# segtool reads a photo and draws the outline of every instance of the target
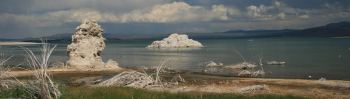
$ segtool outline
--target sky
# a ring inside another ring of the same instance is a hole
[[[218,32],[230,30],[243,30],[266,29],[300,29],[324,25],[330,23],[345,21],[350,21],[350,0],[1,0],[0,7],[0,38],[15,38],[38,37],[57,34],[68,33],[73,33],[82,20],[87,19],[97,20],[106,33],[110,33],[115,34],[119,33],[148,34],[165,34],[178,32],[179,33],[197,33]]]

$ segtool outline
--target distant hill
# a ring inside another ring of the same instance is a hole
[[[0,41],[16,41],[16,39],[12,39],[0,38]]]
[[[198,39],[211,39],[232,38],[255,38],[276,37],[286,37],[290,36],[297,37],[333,37],[346,36],[350,36],[350,22],[339,22],[337,23],[332,23],[322,26],[316,27],[297,30],[286,29],[280,30],[231,30],[223,32],[209,33],[185,33],[188,34],[191,38]],[[160,39],[165,37],[169,35],[170,34],[152,34],[132,33],[105,33],[104,35],[107,40],[113,40],[134,39]],[[70,42],[72,33],[63,33],[45,37],[41,37],[46,39],[50,42]],[[21,41],[41,42],[39,38],[28,38],[26,39],[21,39]]]
[[[29,42],[41,42],[41,39],[47,40],[47,42],[54,43],[63,43],[70,42],[71,40],[72,33],[63,33],[61,34],[57,34],[49,36],[36,38],[30,38],[20,39],[20,41]],[[106,39],[120,40],[117,38],[108,38],[111,37],[111,34],[106,33],[105,32],[104,37],[108,37]]]
[[[47,40],[47,42],[52,43],[59,43],[63,42],[62,43],[66,42],[70,42],[71,40],[71,38],[72,34],[70,33],[63,33],[61,34],[57,34],[49,36],[44,37],[32,38],[27,38],[19,39],[19,41],[28,42],[43,42],[40,40]]]
[[[333,37],[350,36],[350,22],[339,22],[337,23],[331,23],[324,26],[315,27],[297,30],[288,29],[278,30],[231,30],[223,32],[213,33],[190,33],[189,35],[193,38],[201,39],[220,38],[254,38],[273,37],[286,37],[290,36],[295,37]]]
[[[298,30],[292,30],[286,29],[284,30],[232,30],[223,32],[211,33],[192,33],[188,34],[191,38],[200,39],[211,39],[228,38],[258,38],[271,37],[275,37],[282,36],[287,33],[290,33]]]
[[[328,37],[345,36],[350,36],[350,22],[341,22],[337,23],[331,23],[324,26],[317,27],[305,29],[288,33],[284,35],[293,36],[313,36]]]

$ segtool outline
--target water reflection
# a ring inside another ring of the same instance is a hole
[[[203,49],[201,48],[146,48],[146,49],[154,51],[191,51]]]

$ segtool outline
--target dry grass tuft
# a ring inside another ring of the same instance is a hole
[[[28,85],[26,88],[28,88],[29,92],[36,96],[36,94],[39,98],[48,99],[57,99],[61,96],[61,92],[58,89],[58,88],[51,79],[50,74],[49,76],[47,72],[48,68],[48,64],[49,58],[56,46],[56,45],[53,46],[47,43],[43,43],[41,50],[41,55],[35,55],[31,49],[25,48],[25,50],[29,57],[29,62],[31,66],[34,70],[34,76],[36,80]]]

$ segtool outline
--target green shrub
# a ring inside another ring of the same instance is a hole
[[[0,92],[0,99],[5,98],[16,98],[25,99],[29,99],[33,96],[32,95],[28,93],[24,87],[18,87],[20,86],[8,89],[2,89]]]
[[[63,90],[63,94],[62,98],[65,99],[253,99],[304,99],[303,97],[289,96],[291,95],[286,96],[276,95],[264,95],[248,96],[236,94],[225,94],[203,93],[197,92],[177,93],[159,92],[151,91],[147,91],[142,89],[138,89],[123,87],[101,87],[97,88],[79,87],[74,87],[70,88],[66,88]]]

